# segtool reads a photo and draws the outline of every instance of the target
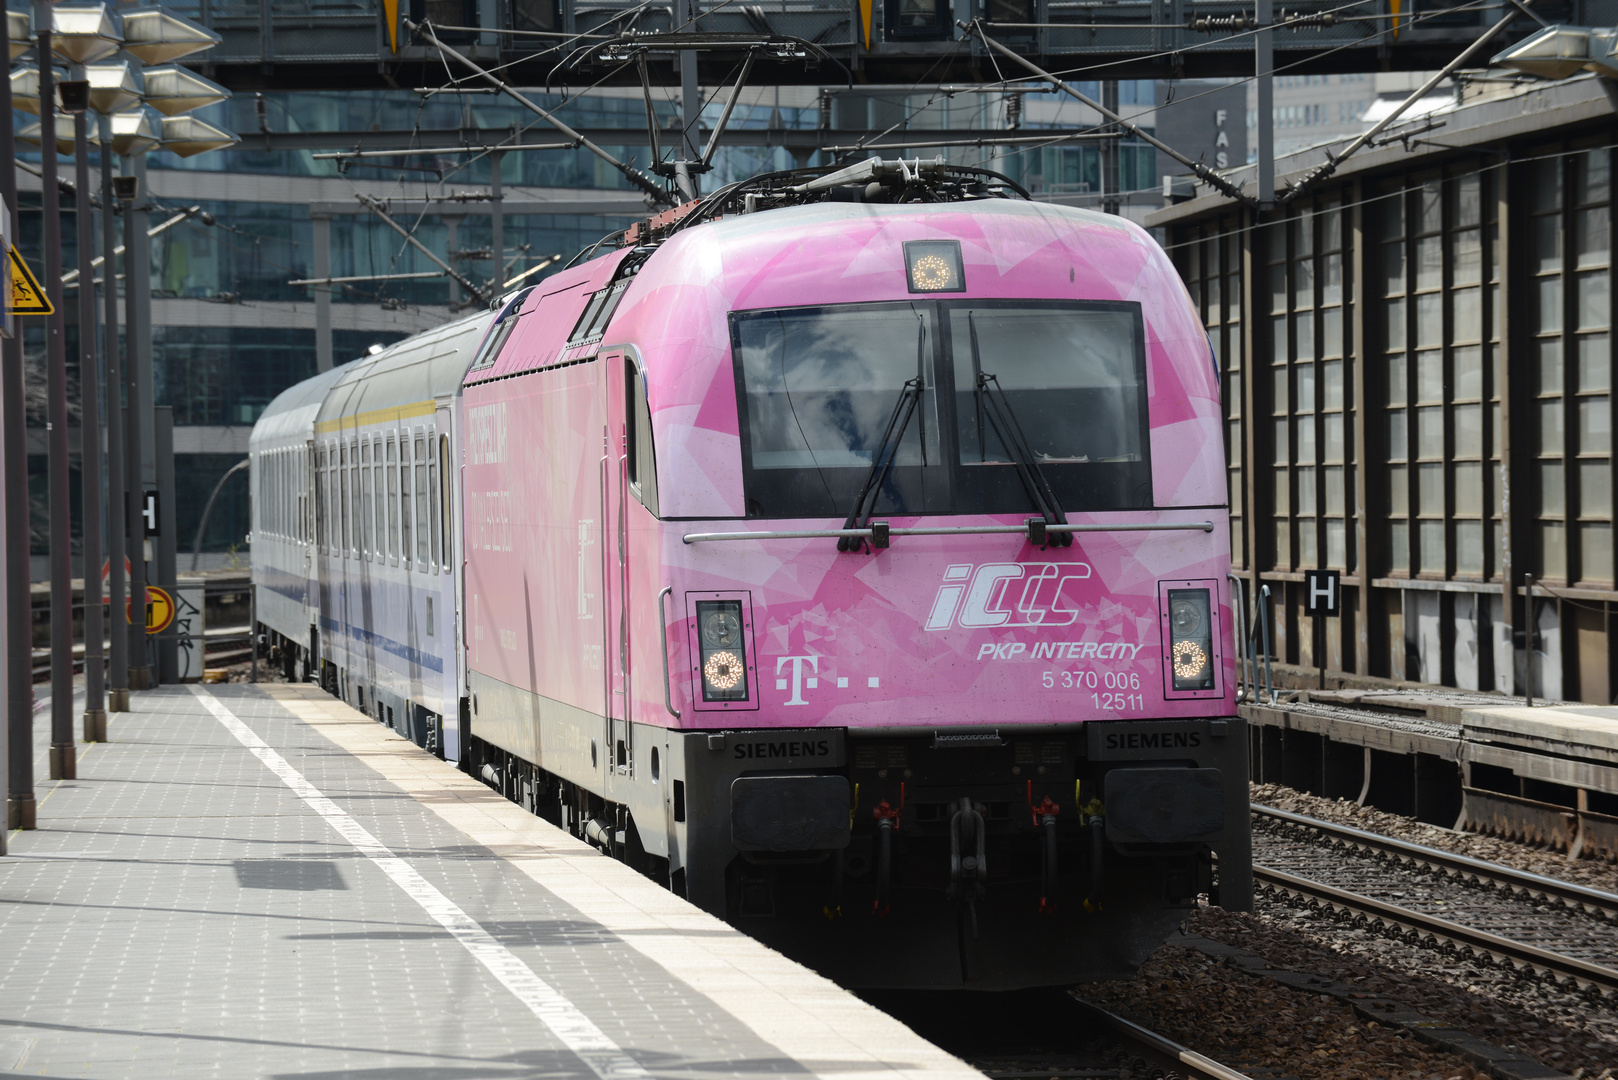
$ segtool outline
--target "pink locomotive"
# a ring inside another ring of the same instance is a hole
[[[943,164],[871,161],[833,174],[777,174],[730,187],[628,231],[615,248],[464,320],[286,392],[255,432],[255,466],[290,455],[291,525],[283,536],[255,520],[254,572],[264,627],[292,665],[527,805],[752,934],[852,986],[1005,988],[1128,975],[1206,893],[1235,908],[1250,903],[1246,730],[1235,709],[1236,675],[1218,373],[1197,316],[1168,258],[1143,231],[1118,218],[1031,202],[995,175]]]

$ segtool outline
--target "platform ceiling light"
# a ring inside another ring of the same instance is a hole
[[[157,7],[127,9],[123,13],[124,49],[144,64],[165,64],[214,47],[222,40],[218,34],[189,20]]]
[[[166,116],[172,117],[228,99],[231,93],[217,84],[186,69],[175,66],[147,69],[144,73],[144,101]]]
[[[142,107],[112,114],[110,118],[112,135],[111,144],[115,153],[127,157],[138,156],[160,145],[162,141],[160,119],[152,110]]]
[[[90,5],[52,6],[52,27],[51,48],[58,56],[75,63],[86,64],[100,60],[115,54],[124,42],[119,16],[104,4]]]
[[[14,108],[38,116],[40,109],[39,84],[39,71],[31,65],[14,68],[10,73],[11,94]]]
[[[75,150],[74,131],[73,124],[60,120],[56,125],[56,145],[60,156],[72,156]],[[41,144],[41,124],[36,122],[17,131],[14,138],[19,142],[38,148]],[[99,146],[99,134],[92,125],[88,133],[88,143]]]
[[[172,116],[161,119],[162,148],[183,157],[190,157],[209,151],[229,148],[240,142],[240,137],[191,116]]]
[[[10,56],[10,60],[15,60],[32,47],[31,23],[28,11],[7,10]]]
[[[1556,80],[1568,78],[1586,69],[1594,57],[1605,61],[1608,49],[1595,45],[1591,28],[1568,26],[1549,26],[1493,56],[1491,64],[1541,78]]]
[[[86,79],[90,84],[90,106],[97,112],[105,114],[115,113],[137,104],[141,101],[143,88],[141,70],[137,65],[125,60],[85,66]]]

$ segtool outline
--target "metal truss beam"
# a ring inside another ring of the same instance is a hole
[[[265,151],[373,151],[419,147],[450,157],[446,148],[459,145],[470,151],[519,149],[528,146],[555,146],[555,134],[548,128],[535,128],[513,137],[509,131],[483,129],[243,133],[241,149]],[[905,142],[910,148],[1002,142],[1012,135],[1032,139],[1047,137],[1054,142],[1094,134],[1095,128],[1035,129],[897,129],[893,131],[833,129],[764,129],[731,127],[723,133],[722,145],[732,147],[778,147],[804,153],[831,147],[845,149],[867,143]],[[607,146],[642,146],[649,142],[645,128],[579,128],[579,134]],[[367,158],[352,164],[384,167],[396,163],[389,159]],[[941,142],[925,145],[923,140],[934,136]]]
[[[1252,75],[1253,6],[1234,0],[1124,0],[1091,6],[1032,0],[1017,21],[987,24],[989,31],[1028,59],[1061,77],[1110,79],[1244,77]],[[375,11],[310,15],[299,4],[293,10],[245,19],[218,15],[208,20],[224,40],[198,61],[197,68],[234,91],[383,89],[442,86],[448,79],[440,50],[402,29],[397,53]],[[785,35],[817,45],[832,62],[767,64],[752,80],[755,85],[820,85],[844,82],[846,67],[858,83],[998,82],[1003,66],[949,25],[922,31],[890,29],[902,0],[875,3],[875,34],[868,50],[853,31],[853,5],[783,0],[779,9],[706,0],[697,5],[697,21],[704,35]],[[1434,0],[1403,15],[1395,38],[1388,5],[1374,0],[1297,0],[1272,31],[1276,69],[1292,75],[1377,70],[1437,70],[1503,13],[1503,7],[1471,0]],[[558,0],[554,33],[445,29],[445,44],[517,87],[586,85],[608,73],[605,66],[574,55],[581,45],[611,42],[625,29],[641,35],[673,31],[672,4],[652,5],[624,0]],[[1556,17],[1578,25],[1612,25],[1618,18],[1615,0],[1568,0]],[[698,77],[704,86],[722,85],[735,75],[736,55],[716,48],[698,56]],[[679,86],[680,61],[666,50],[647,54],[647,78],[654,85]],[[1539,23],[1524,12],[1503,33],[1504,44],[1539,29]],[[627,64],[603,84],[640,86],[639,65]]]

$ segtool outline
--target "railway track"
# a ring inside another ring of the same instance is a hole
[[[1462,951],[1602,995],[1618,994],[1618,895],[1254,804],[1254,882],[1275,896],[1328,910],[1362,925],[1381,926],[1408,940],[1435,944],[1449,951]]]
[[[1053,990],[1025,990],[1000,993],[947,992],[874,992],[861,996],[933,1043],[964,1060],[992,1080],[1140,1080],[1146,1076],[1166,1080],[1253,1080],[1246,1073],[1224,1066],[1072,993]]]

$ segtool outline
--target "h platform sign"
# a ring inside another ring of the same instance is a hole
[[[1322,616],[1335,617],[1340,614],[1340,572],[1336,570],[1315,570],[1305,570],[1305,613],[1310,616]]]

